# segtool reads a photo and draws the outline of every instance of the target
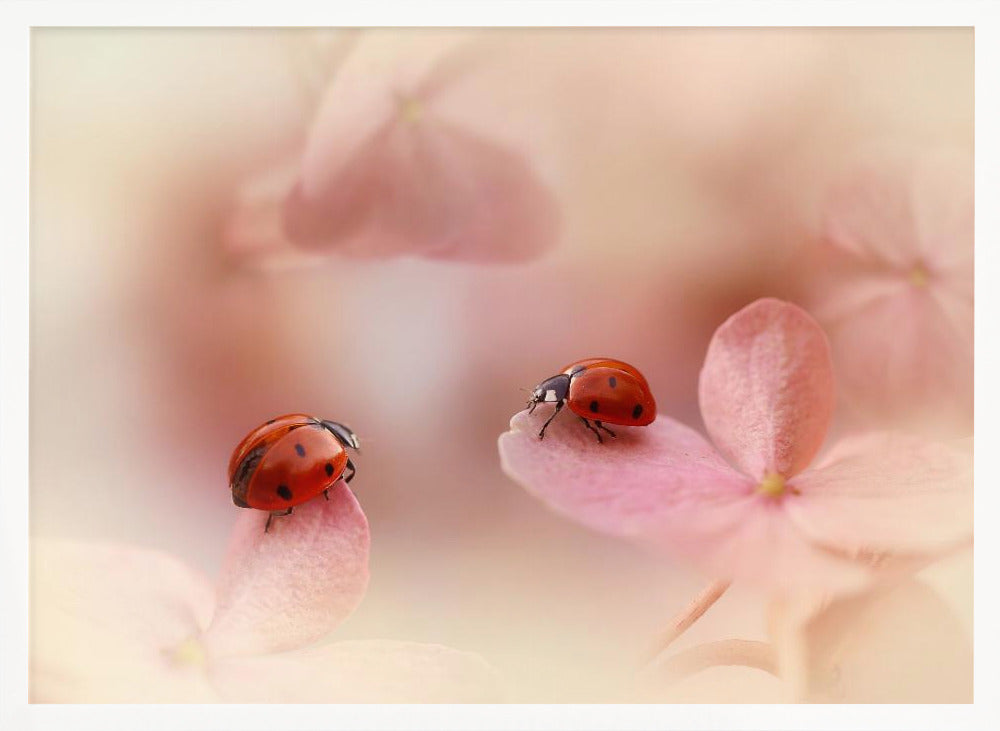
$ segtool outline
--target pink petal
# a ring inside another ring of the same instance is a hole
[[[524,155],[428,114],[417,122],[388,122],[369,143],[357,150],[343,171],[330,185],[312,194],[300,184],[286,200],[285,225],[288,235],[303,248],[361,256],[385,256],[405,254],[470,261],[517,261],[534,257],[554,245],[558,229],[558,215],[553,195],[536,176]]]
[[[286,235],[306,250],[375,257],[405,254],[470,261],[517,261],[534,257],[554,244],[558,228],[556,203],[519,144],[498,138],[488,125],[457,124],[455,111],[479,102],[468,94],[450,95],[444,113],[437,108],[440,97],[459,80],[474,74],[487,44],[471,42],[475,35],[469,32],[412,30],[367,32],[337,72],[302,155],[301,176],[285,202],[284,223]]]
[[[911,267],[920,257],[921,253],[915,227],[913,203],[906,184],[906,173],[897,169],[894,174],[887,174],[883,168],[873,163],[860,169],[852,176],[832,188],[826,207],[826,239],[835,246],[861,259],[895,268]]]
[[[187,640],[194,643],[208,622],[214,597],[209,581],[174,558],[158,551],[124,546],[38,541],[32,544],[30,687],[31,702],[110,703],[169,702],[204,702],[216,699],[199,665],[175,661],[176,648]]]
[[[835,601],[805,620],[780,611],[774,614],[771,630],[781,657],[786,658],[789,652],[801,653],[804,670],[798,700],[823,703],[967,703],[972,701],[972,649],[970,639],[954,612],[938,594],[920,582],[910,580],[898,585],[882,586],[871,592]],[[797,626],[788,627],[789,620]]]
[[[938,150],[915,157],[906,157],[887,153],[867,161],[833,188],[826,209],[826,238],[830,243],[861,261],[906,273],[918,263],[935,272],[960,275],[970,280],[969,294],[971,295],[973,202],[973,172],[971,156],[960,150]]]
[[[945,433],[953,423],[960,432],[960,425],[971,422],[973,387],[973,305],[946,292],[938,292],[929,287],[917,288],[904,281],[898,281],[882,290],[884,295],[845,312],[828,326],[839,377],[843,390],[851,405],[863,413],[883,419],[909,423],[921,417],[937,421]],[[830,301],[846,302],[855,288],[852,282],[845,282],[830,294]]]
[[[250,703],[469,703],[501,701],[499,679],[492,667],[477,655],[437,645],[385,640],[339,642],[292,652],[258,657],[228,658],[217,663],[213,669],[213,680],[228,701]]]
[[[832,414],[834,399],[834,385],[829,347],[826,336],[812,317],[795,305],[767,297],[752,303],[729,318],[713,335],[700,376],[699,395],[702,413],[708,432],[723,454],[751,478],[760,479],[769,472],[789,477],[805,468],[822,445]]]
[[[543,441],[536,434],[549,413],[540,409],[534,414],[520,413],[511,420],[511,430],[500,437],[501,466],[508,475],[560,513],[593,529],[657,545],[698,565],[715,576],[746,580],[777,590],[806,587],[840,590],[859,586],[868,578],[865,569],[812,545],[784,513],[783,502],[755,494],[756,484],[727,465],[701,435],[661,414],[650,427],[620,429],[618,438],[602,445],[571,415],[560,415],[547,430]]]
[[[970,541],[972,537],[972,463],[968,455],[947,446],[900,434],[875,434],[846,439],[836,445],[820,464],[795,478],[793,484],[801,493],[788,502],[788,513],[798,526],[818,543],[852,554],[880,553],[885,552],[924,554],[936,552]]]
[[[285,201],[295,186],[299,170],[299,154],[295,153],[276,163],[273,167],[246,181],[237,189],[232,213],[223,230],[223,239],[227,253],[242,266],[254,268],[281,269],[314,265],[322,261],[321,257],[304,251],[294,245],[285,232],[283,214]]]
[[[341,482],[330,490],[329,502],[321,497],[296,507],[292,516],[275,518],[268,533],[264,533],[265,511],[242,510],[235,527],[219,584],[217,610],[206,635],[206,643],[216,656],[270,652],[299,647],[328,633],[352,612],[364,596],[368,581],[369,530],[367,520],[352,492]]]
[[[355,44],[337,70],[313,121],[301,167],[303,194],[310,199],[320,197],[343,172],[357,152],[373,139],[386,124],[398,116],[401,100],[419,97],[425,103],[430,100],[428,85],[462,47],[469,44],[474,35],[468,31],[426,29],[373,29],[358,32]]]

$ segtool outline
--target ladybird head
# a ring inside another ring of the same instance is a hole
[[[570,382],[570,376],[565,374],[559,374],[543,381],[536,386],[527,404],[529,412],[533,412],[539,403],[555,403],[560,402],[566,399],[568,395]]]
[[[323,427],[330,431],[344,446],[356,450],[360,450],[360,443],[356,434],[346,425],[334,421],[323,420],[321,423]]]

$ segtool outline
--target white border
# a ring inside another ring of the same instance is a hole
[[[1000,370],[996,337],[1000,180],[1000,122],[996,90],[1000,88],[1000,31],[996,7],[987,1],[919,2],[809,2],[788,0],[673,2],[572,2],[568,0],[472,2],[453,0],[350,3],[220,2],[207,3],[59,2],[5,2],[0,8],[0,240],[4,256],[0,268],[0,501],[2,621],[0,625],[0,727],[5,728],[195,729],[384,728],[492,729],[504,728],[603,729],[640,728],[824,729],[831,728],[983,729],[1000,727],[996,696],[1000,683],[996,659],[999,645],[996,556],[1000,534],[995,525],[1000,484],[995,466],[997,389],[988,379]],[[976,25],[977,155],[976,486],[976,602],[975,705],[964,706],[648,706],[644,705],[370,706],[27,706],[28,352],[28,40],[30,26],[80,26],[543,25],[563,26],[720,25],[732,26]]]

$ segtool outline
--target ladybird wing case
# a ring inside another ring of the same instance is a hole
[[[268,421],[248,433],[237,446],[232,453],[229,464],[229,475],[230,485],[234,482],[237,470],[241,463],[252,450],[263,445],[273,445],[290,430],[316,421],[306,414],[287,414]]]
[[[296,428],[284,435],[267,450],[250,481],[246,500],[252,507],[267,510],[283,510],[300,504],[317,496],[339,479],[343,473],[348,459],[346,450],[336,437],[318,423],[313,422]]]
[[[649,387],[646,378],[637,368],[623,361],[605,357],[583,359],[567,366],[561,372],[567,374],[571,374],[575,371],[585,370],[600,367],[614,368],[620,370],[628,372],[641,382],[648,391]]]
[[[568,406],[575,413],[586,418],[613,424],[636,426],[648,425],[655,419],[656,413],[655,401],[644,379],[636,376],[633,372],[611,367],[592,366],[574,376],[570,385]]]

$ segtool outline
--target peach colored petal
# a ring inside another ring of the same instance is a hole
[[[801,474],[791,482],[801,493],[788,502],[788,514],[797,525],[817,542],[850,554],[884,553],[919,554],[932,553],[972,540],[972,464],[968,455],[944,445],[901,434],[873,434],[846,439],[836,445],[815,468]]]
[[[973,170],[971,156],[959,150],[938,150],[915,157],[907,157],[886,153],[867,161],[833,188],[826,209],[826,239],[842,251],[870,264],[879,264],[905,274],[918,263],[935,272],[957,275],[972,280]]]
[[[832,189],[826,209],[825,233],[827,241],[846,252],[860,258],[895,268],[911,267],[921,255],[915,228],[913,202],[906,186],[899,183],[905,179],[902,174],[888,175],[880,169],[873,166],[863,168],[850,178],[840,183]]]
[[[301,168],[303,192],[309,198],[320,197],[342,173],[358,149],[369,143],[382,127],[399,116],[401,103],[413,99],[425,104],[431,99],[429,84],[452,56],[469,43],[474,34],[468,31],[425,29],[372,29],[358,32],[353,46],[341,64],[327,89],[312,125]]]
[[[699,396],[702,413],[708,432],[723,454],[750,477],[757,480],[773,472],[789,477],[805,469],[821,445],[831,419],[834,402],[834,385],[828,341],[818,324],[798,306],[767,297],[752,303],[732,316],[718,328],[710,343],[699,380]]]
[[[846,590],[856,588],[868,580],[867,570],[813,545],[784,514],[784,503],[756,494],[756,484],[727,465],[700,434],[662,415],[647,428],[621,428],[618,438],[601,445],[575,418],[558,417],[549,428],[543,441],[536,434],[548,413],[530,414],[523,412],[511,419],[511,430],[500,437],[501,464],[506,473],[561,514],[594,529],[652,544],[686,559],[716,576],[745,580],[778,591],[806,588]]]
[[[495,671],[480,656],[438,645],[386,640],[338,642],[291,652],[265,656],[223,659],[213,669],[213,680],[228,701],[252,703],[462,703],[495,702],[502,700],[499,679]]]
[[[823,703],[967,703],[972,701],[972,650],[970,638],[956,615],[938,594],[920,582],[911,579],[897,585],[880,585],[870,592],[832,602],[805,619],[780,609],[772,613],[770,631],[783,663],[790,657],[789,652],[800,654],[804,675],[797,691],[799,700]],[[790,670],[786,663],[781,670]]]
[[[555,200],[523,155],[436,117],[429,110],[421,120],[386,124],[369,143],[357,150],[340,175],[325,188],[310,194],[302,184],[294,189],[285,204],[285,229],[292,240],[307,250],[330,251],[359,256],[384,256],[404,254],[472,261],[517,261],[530,258],[554,245],[559,226]]]
[[[338,483],[330,492],[330,501],[319,498],[296,507],[292,516],[275,518],[268,533],[264,533],[265,511],[242,510],[235,527],[219,583],[217,609],[205,637],[206,643],[216,657],[279,651],[299,647],[326,634],[350,614],[363,598],[368,582],[369,530],[367,520],[352,492],[344,483]]]
[[[204,702],[216,699],[199,665],[175,660],[176,647],[197,637],[209,621],[213,600],[212,589],[206,578],[160,551],[120,546],[39,540],[32,544],[31,603],[30,695],[32,702],[107,703],[169,702]]]
[[[272,269],[283,269],[319,264],[322,260],[321,256],[309,253],[294,245],[285,232],[283,220],[285,201],[297,182],[300,154],[294,153],[277,162],[270,168],[244,182],[236,192],[232,213],[223,230],[223,240],[228,254],[242,266]]]
[[[889,293],[831,324],[829,330],[841,385],[852,405],[864,413],[903,420],[927,415],[929,404],[934,406],[933,418],[950,423],[968,421],[972,412],[973,380],[973,309],[971,301],[964,304],[954,298],[902,282]]]

